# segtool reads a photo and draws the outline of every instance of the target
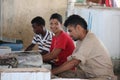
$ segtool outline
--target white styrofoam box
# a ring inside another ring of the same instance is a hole
[[[19,55],[15,58],[17,58],[18,62],[19,65],[28,66],[28,67],[31,66],[36,67],[40,67],[43,63],[42,55],[41,54],[37,52],[38,53],[32,52],[28,52],[30,53],[19,53],[14,55]]]
[[[0,77],[1,79],[0,80],[51,80],[51,75],[50,71],[44,68],[12,68],[10,69],[0,69]]]
[[[51,79],[54,80],[90,80],[88,79],[83,79],[71,78],[57,78],[55,79]]]
[[[0,69],[5,69],[9,67],[8,65],[0,65]]]
[[[41,67],[43,68],[47,68],[45,69],[51,70],[52,66],[49,64],[42,64]]]
[[[75,0],[68,0],[68,2],[73,2],[73,3],[77,1]]]
[[[6,46],[0,46],[0,54],[12,53],[11,52],[11,48]]]

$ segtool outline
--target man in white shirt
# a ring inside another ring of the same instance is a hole
[[[52,70],[52,73],[56,75],[63,75],[60,77],[66,77],[66,73],[68,76],[68,77],[72,77],[68,75],[70,72],[67,73],[71,68],[76,67],[77,67],[77,70],[73,72],[77,72],[79,67],[84,73],[84,75],[79,75],[82,73],[78,73],[78,74],[72,72],[72,75],[75,75],[75,79],[77,77],[92,80],[117,80],[114,75],[113,70],[113,66],[111,61],[110,56],[107,50],[97,37],[91,32],[87,30],[87,24],[85,20],[81,17],[77,15],[72,15],[65,21],[64,25],[68,28],[68,31],[73,40],[77,41],[76,47],[72,55],[70,57],[69,55],[68,61],[64,63],[64,64],[59,67]]]

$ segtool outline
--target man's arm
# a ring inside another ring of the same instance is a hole
[[[55,49],[50,53],[46,54],[41,57],[43,57],[43,61],[49,61],[56,58],[61,51],[63,49]]]
[[[36,45],[34,44],[30,44],[25,50],[25,51],[29,51],[33,49],[32,48]]]
[[[74,59],[71,60],[66,62],[60,66],[56,68],[55,67],[52,71],[51,70],[52,74],[57,74],[71,69],[78,65],[80,62],[80,60]]]

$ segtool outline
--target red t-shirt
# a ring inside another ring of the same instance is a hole
[[[62,64],[67,61],[67,57],[72,54],[73,51],[75,47],[73,42],[71,38],[66,32],[62,31],[61,32],[58,36],[54,36],[52,40],[51,48],[51,52],[53,49],[62,49],[62,50],[57,57],[55,61],[55,65],[58,66]]]

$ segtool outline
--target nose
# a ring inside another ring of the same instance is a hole
[[[51,30],[52,29],[56,26],[52,24],[53,25],[50,25]]]
[[[71,33],[70,32],[68,33],[70,37],[72,37]]]
[[[71,35],[69,31],[67,32],[69,36]]]

